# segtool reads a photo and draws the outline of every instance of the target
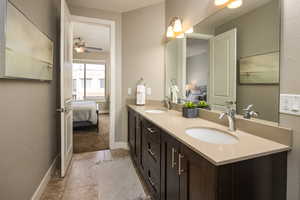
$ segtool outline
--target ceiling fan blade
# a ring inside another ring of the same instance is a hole
[[[103,49],[102,48],[90,47],[84,47],[88,50],[95,51],[103,51]]]

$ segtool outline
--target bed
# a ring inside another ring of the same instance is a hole
[[[98,130],[99,116],[99,111],[97,103],[93,101],[74,101],[73,103],[72,101],[73,117],[73,127],[76,128],[82,127],[95,126]]]

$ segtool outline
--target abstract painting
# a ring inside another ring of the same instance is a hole
[[[278,52],[274,52],[276,53],[271,53],[267,54],[248,57],[240,59],[240,84],[279,84],[279,79],[280,53]]]
[[[47,80],[52,80],[53,62],[53,42],[43,33],[22,13],[12,4],[8,1],[7,5],[6,28],[5,53],[5,61],[4,70],[1,70],[2,72],[1,76],[4,78],[20,78],[24,79]]]

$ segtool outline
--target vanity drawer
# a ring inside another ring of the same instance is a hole
[[[153,199],[158,200],[160,199],[160,187],[161,189],[160,180],[160,174],[157,174],[149,165],[146,170],[145,179],[146,179],[146,183]]]
[[[146,162],[154,168],[155,168],[155,170],[159,171],[160,167],[161,152],[160,143],[157,143],[153,141],[150,139],[146,139],[145,142],[145,146],[146,146],[145,150],[145,154],[144,154]]]
[[[160,143],[160,137],[161,133],[160,129],[156,126],[154,125],[150,122],[146,120],[143,120],[142,122],[142,126],[143,132],[146,138],[151,140],[155,142]]]

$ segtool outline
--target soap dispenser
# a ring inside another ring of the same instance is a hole
[[[141,78],[138,83],[137,85],[136,92],[136,105],[140,106],[144,106],[146,103],[146,88],[145,83],[143,78]]]

